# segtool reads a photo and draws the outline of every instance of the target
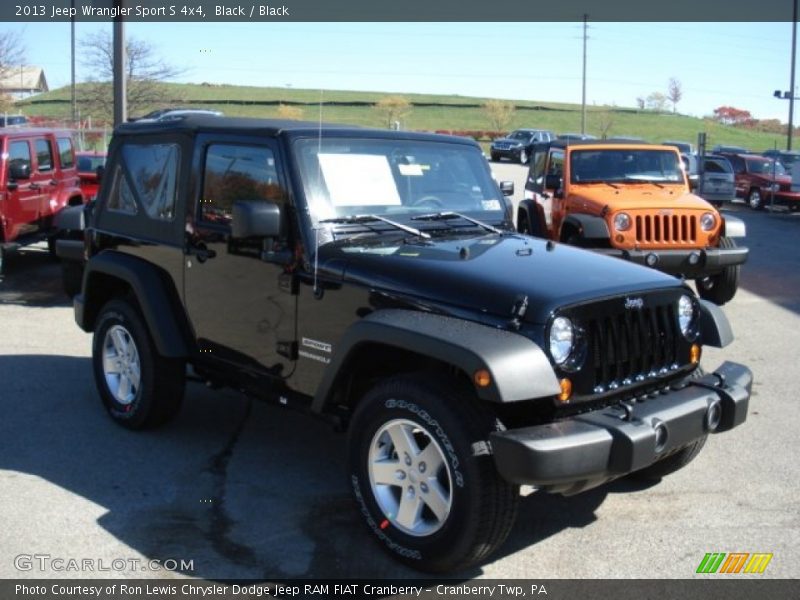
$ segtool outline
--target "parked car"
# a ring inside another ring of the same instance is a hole
[[[748,149],[742,147],[725,145],[715,145],[711,150],[712,153],[717,154],[746,154],[750,152]]]
[[[692,144],[688,142],[682,141],[669,140],[661,142],[662,145],[676,147],[681,154],[691,155],[695,154],[694,148]]]
[[[745,237],[745,223],[732,216],[723,216],[705,200],[691,193],[676,148],[658,145],[622,143],[604,141],[570,142],[559,141],[537,146],[531,161],[524,199],[519,205],[517,223],[521,232],[537,235],[658,269],[673,275],[695,280],[701,297],[721,305],[731,300],[738,289],[740,267],[747,260],[748,248],[737,247],[735,239]]]
[[[132,121],[162,121],[180,119],[191,115],[212,116],[224,116],[221,111],[211,109],[189,108],[166,108],[153,111]]]
[[[0,128],[0,275],[7,266],[7,254],[21,246],[47,240],[54,252],[52,241],[56,230],[53,222],[56,215],[67,206],[83,204],[84,198],[80,189],[75,162],[75,156],[71,132],[63,130],[19,128]]]
[[[76,154],[77,160],[77,168],[80,181],[80,185],[84,198],[88,201],[92,200],[96,195],[99,187],[99,180],[106,161],[106,152],[97,152],[81,151]]]
[[[791,151],[770,149],[763,152],[762,155],[772,159],[778,160],[786,168],[787,172],[791,174],[795,165],[800,163],[800,152],[796,151]]]
[[[776,160],[759,155],[736,153],[723,153],[731,163],[735,177],[736,195],[745,199],[752,210],[763,210],[767,204],[787,206],[791,211],[797,211],[800,207],[800,193],[792,191],[792,180],[783,165]]]
[[[24,115],[0,115],[0,127],[11,126],[22,126],[27,125],[28,121]]]
[[[534,144],[541,142],[546,142],[555,138],[555,134],[549,130],[531,129],[518,129],[513,131],[503,138],[495,139],[491,144],[490,151],[491,161],[498,161],[505,157],[521,164],[527,164],[530,155]]]
[[[357,509],[345,513],[360,520],[384,551],[418,571],[461,571],[489,559],[512,531],[522,483],[548,492],[572,495],[634,472],[641,478],[658,479],[685,466],[700,452],[709,434],[730,430],[746,420],[753,374],[745,367],[728,362],[706,376],[698,366],[704,345],[724,347],[733,337],[723,311],[697,298],[684,281],[630,263],[517,234],[502,195],[476,142],[456,137],[285,121],[190,117],[177,121],[122,124],[114,131],[106,174],[85,234],[86,272],[74,303],[77,325],[93,334],[91,366],[102,407],[117,424],[135,430],[164,423],[179,414],[188,370],[214,385],[229,385],[263,399],[314,414],[348,434],[346,480]]]
[[[595,136],[590,134],[580,133],[565,133],[557,135],[557,140],[572,141],[578,141],[595,140],[598,138]]]
[[[728,159],[721,155],[705,155],[704,160],[704,166],[703,173],[696,191],[699,196],[716,206],[720,206],[726,202],[732,202],[736,196],[735,178],[732,166]]]

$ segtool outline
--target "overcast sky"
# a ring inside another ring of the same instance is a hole
[[[304,88],[471,95],[515,99],[581,103],[582,23],[127,23],[126,34],[150,42],[167,61],[186,70],[178,81]],[[709,115],[718,106],[729,105],[750,111],[757,118],[788,120],[788,101],[773,98],[773,90],[789,88],[792,23],[589,23],[587,103],[636,106],[636,98],[657,91],[666,94],[669,77],[676,77],[682,84],[683,96],[678,111],[697,116]],[[21,30],[28,63],[43,67],[51,89],[70,84],[70,27],[68,23],[0,23],[0,28]],[[76,23],[77,38],[100,28],[112,29],[110,24]],[[90,75],[78,59],[78,81]]]

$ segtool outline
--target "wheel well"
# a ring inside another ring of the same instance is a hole
[[[68,206],[81,206],[83,203],[83,198],[80,196],[74,196],[70,198],[69,199],[67,203]]]
[[[379,380],[403,374],[421,372],[445,374],[463,381],[467,386],[472,386],[470,378],[460,368],[437,359],[407,350],[379,343],[367,343],[361,345],[350,354],[338,375],[334,387],[326,404],[328,411],[340,412],[346,422],[366,392]]]
[[[573,235],[580,235],[580,231],[574,224],[570,223],[566,223],[562,226],[560,238],[559,237],[560,241],[565,242]]]
[[[89,278],[86,288],[91,290],[91,296],[86,299],[85,312],[85,322],[91,324],[91,330],[94,330],[94,323],[102,306],[112,299],[129,296],[133,298],[132,289],[128,283],[117,277],[104,273],[100,273],[94,272],[89,274]],[[134,297],[133,304],[138,308]]]

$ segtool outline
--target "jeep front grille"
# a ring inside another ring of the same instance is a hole
[[[697,217],[690,215],[641,215],[635,217],[635,224],[636,242],[641,243],[693,244],[697,242]]]
[[[592,321],[588,327],[590,354],[588,363],[594,370],[594,393],[603,393],[666,375],[679,368],[680,346],[683,338],[678,330],[674,304],[667,304],[635,310],[631,310]]]

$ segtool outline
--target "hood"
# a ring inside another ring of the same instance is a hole
[[[512,138],[500,138],[493,140],[492,145],[500,143],[515,145],[526,145],[526,141]]]
[[[599,212],[607,205],[611,211],[628,210],[668,209],[679,210],[711,210],[711,206],[702,198],[693,194],[686,192],[684,186],[666,185],[662,187],[652,184],[625,184],[615,184],[617,188],[604,184],[578,185],[572,184],[571,191],[571,198],[577,200],[583,200],[586,204],[595,206]]]
[[[514,306],[527,295],[528,307],[524,321],[543,324],[555,308],[610,296],[681,286],[681,281],[657,271],[569,246],[515,234],[502,235],[488,234],[469,237],[453,237],[403,241],[397,236],[383,235],[364,240],[332,242],[320,248],[320,267],[331,273],[335,271],[342,280],[420,304],[452,310],[466,310],[510,320]]]

